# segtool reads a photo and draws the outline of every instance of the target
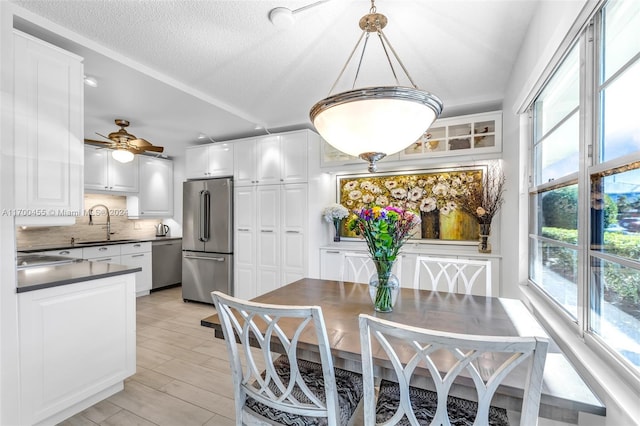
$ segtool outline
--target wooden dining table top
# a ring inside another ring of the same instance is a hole
[[[321,307],[325,321],[329,342],[336,366],[359,372],[361,359],[358,315],[364,313],[408,325],[456,333],[501,336],[538,336],[550,338],[520,300],[402,288],[392,312],[380,313],[374,311],[368,285],[348,282],[304,278],[251,300],[256,302],[283,305],[312,305]],[[603,416],[607,414],[604,405],[589,388],[551,338],[545,367],[539,416],[577,424],[579,411]],[[498,390],[492,404],[505,408],[518,410],[521,404],[522,389],[525,370],[518,373],[514,371]],[[200,321],[203,326],[214,328],[216,338],[224,338],[217,313]],[[305,340],[303,335],[300,342],[303,348],[307,347],[312,353],[316,342]],[[470,397],[463,392],[457,396]]]

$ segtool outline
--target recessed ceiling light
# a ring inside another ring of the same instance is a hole
[[[269,19],[275,27],[283,29],[291,27],[295,21],[292,10],[288,8],[284,7],[276,7],[270,11],[269,15]]]
[[[91,87],[98,87],[98,82],[96,78],[91,76],[86,76],[85,74],[84,79],[84,84]]]
[[[310,8],[317,6],[331,0],[320,0],[315,2],[301,7],[293,10],[285,7],[277,7],[271,10],[268,16],[273,25],[281,29],[285,29],[290,27],[294,24],[295,20],[295,14]]]

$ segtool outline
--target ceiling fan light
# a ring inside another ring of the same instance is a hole
[[[134,157],[133,153],[125,149],[117,149],[112,152],[112,157],[117,161],[123,163],[127,163],[133,161]]]

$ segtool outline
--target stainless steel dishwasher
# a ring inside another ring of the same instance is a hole
[[[182,239],[173,239],[169,240],[152,241],[152,290],[181,283],[182,277]]]

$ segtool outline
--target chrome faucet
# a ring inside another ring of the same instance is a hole
[[[96,204],[89,209],[89,225],[93,225],[93,210],[97,207],[101,207],[105,210],[107,215],[106,228],[106,240],[110,240],[111,231],[110,222],[110,214],[109,209],[106,205],[102,204]]]

